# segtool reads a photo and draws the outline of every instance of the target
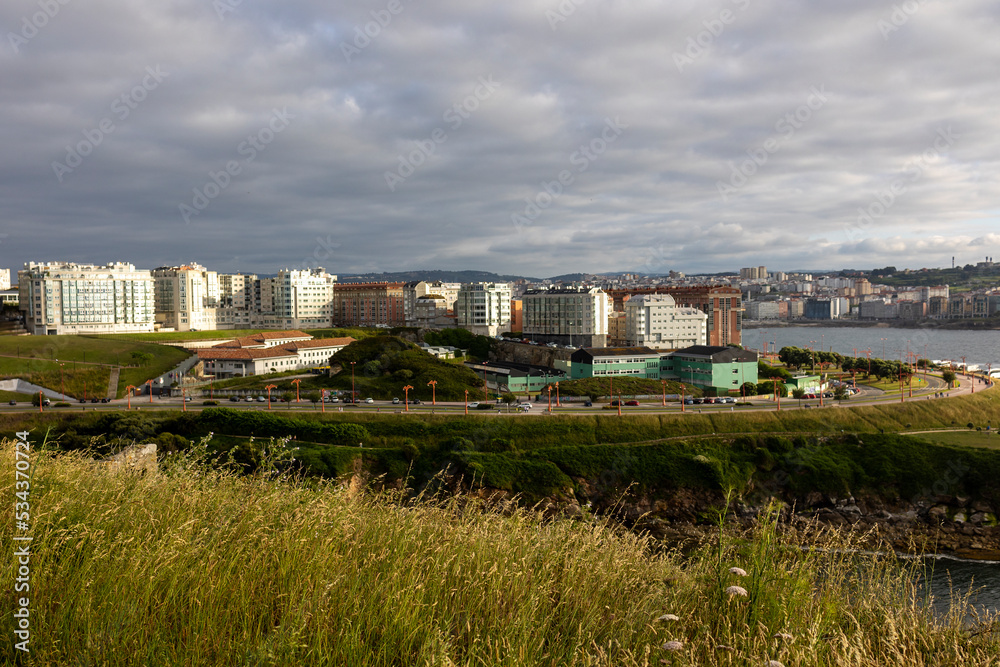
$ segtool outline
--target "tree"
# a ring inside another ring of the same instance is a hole
[[[956,380],[957,376],[952,370],[947,370],[942,373],[942,378],[946,383],[949,388],[951,388]]]
[[[758,388],[757,384],[753,382],[748,381],[741,384],[741,395],[746,396],[755,396],[759,394]]]
[[[806,393],[803,388],[796,388],[792,390],[792,397],[799,400],[800,405],[801,403],[801,399],[803,399]]]
[[[133,351],[130,356],[137,365],[143,366],[147,365],[152,362],[155,358],[153,354],[139,351]]]
[[[834,395],[834,400],[845,400],[848,396],[846,388],[842,385],[840,385],[835,388]]]
[[[321,397],[320,393],[316,391],[311,391],[306,394],[306,399],[312,403],[314,407],[320,401]]]

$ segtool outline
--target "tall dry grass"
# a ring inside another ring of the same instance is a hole
[[[348,484],[307,483],[259,474],[250,478],[209,468],[201,454],[172,459],[155,475],[141,476],[102,468],[80,454],[34,452],[32,489],[32,662],[38,665],[660,665],[758,665],[773,659],[788,665],[990,665],[1000,653],[996,622],[970,631],[957,616],[938,622],[927,611],[909,572],[890,559],[791,548],[781,543],[769,519],[747,541],[727,534],[695,555],[684,556],[599,520],[547,520],[531,510],[484,506],[469,498],[408,499],[367,493]],[[0,455],[4,464],[3,497],[13,503],[13,443],[4,441]],[[4,634],[10,638],[14,595],[8,587],[3,598]],[[12,511],[0,512],[4,537],[14,533]],[[10,640],[0,650],[8,663],[16,656]],[[726,593],[729,586],[741,586],[748,595]],[[746,577],[728,570],[743,567]]]

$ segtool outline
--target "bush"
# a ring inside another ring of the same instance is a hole
[[[214,400],[206,400],[202,402],[202,405],[207,406],[215,406],[219,405],[218,401]]]

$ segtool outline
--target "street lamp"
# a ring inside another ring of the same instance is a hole
[[[322,388],[321,393],[321,412],[325,414],[325,402],[326,390]]]
[[[351,366],[352,376],[352,397],[351,395],[352,404],[356,403],[355,379],[354,368],[356,362],[353,361],[349,362]]]
[[[685,386],[685,385],[681,383],[680,385],[681,397],[681,412],[685,412],[684,392]]]
[[[468,415],[468,390],[464,390],[465,398],[465,415]]]
[[[406,385],[403,387],[404,391],[404,395],[405,411],[408,412],[409,410],[408,391],[414,388],[410,385]]]
[[[60,363],[60,385],[61,387],[60,392],[65,398],[64,383],[64,376],[63,371],[64,363]]]
[[[661,380],[662,392],[662,401],[661,403],[662,407],[666,407],[665,396],[665,392],[666,382],[665,380]]]
[[[43,392],[39,391],[39,412],[43,412]]]
[[[548,408],[547,410],[550,414],[551,412],[552,405],[551,400],[552,387],[551,385],[547,385],[548,401]]]
[[[557,396],[557,404],[556,402],[557,407],[561,407],[561,404],[559,390],[559,381],[555,381],[555,385]]]
[[[271,410],[271,390],[277,388],[277,385],[273,384],[268,384],[265,388],[268,393],[268,410]]]
[[[881,357],[884,361],[885,357],[885,341],[888,339],[883,337],[884,338],[879,338],[882,343],[882,355]]]
[[[151,379],[147,380],[145,384],[147,385],[149,395],[149,399],[150,405],[152,402],[152,386],[153,380]]]
[[[301,379],[295,379],[290,382],[296,386],[296,403],[300,403],[299,385],[301,381]]]
[[[427,384],[432,387],[432,406],[436,406],[436,388],[437,380],[430,380]]]
[[[130,410],[131,408],[131,398],[133,393],[136,388],[134,385],[129,385],[126,387],[127,397],[128,398],[127,409]]]

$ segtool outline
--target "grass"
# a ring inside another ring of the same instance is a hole
[[[967,429],[963,431],[946,431],[921,433],[915,436],[921,439],[943,445],[965,447],[973,447],[991,449],[1000,449],[1000,441],[996,432],[976,431]]]
[[[0,356],[0,369],[0,375],[19,378],[58,391],[64,385],[66,394],[79,398],[84,396],[85,387],[87,396],[106,396],[110,377],[110,366],[122,366],[116,396],[123,397],[127,385],[139,385],[174,368],[191,354],[186,351],[173,347],[140,342],[127,336],[85,336],[63,335],[59,336],[32,336],[0,337]],[[145,366],[127,367],[133,362],[132,353],[153,354],[152,361]],[[60,361],[64,364],[60,378]]]
[[[469,497],[407,500],[394,495],[369,493],[356,485],[310,484],[272,478],[267,472],[247,477],[205,467],[198,456],[172,459],[160,474],[139,476],[92,465],[83,455],[42,452],[37,444],[32,456],[31,655],[33,664],[280,665],[555,665],[764,664],[771,658],[789,665],[859,665],[992,664],[1000,650],[995,620],[969,631],[961,622],[966,609],[959,606],[946,619],[934,620],[917,590],[915,573],[893,559],[793,547],[780,541],[770,519],[745,538],[726,531],[689,557],[601,520],[546,520],[538,513],[505,505],[492,509]],[[11,441],[3,442],[0,459],[9,471],[16,463]],[[13,664],[16,651],[11,640],[0,645],[0,659]],[[14,534],[12,511],[0,517],[4,537]],[[13,497],[14,475],[3,476],[2,494]],[[3,633],[13,637],[12,613],[3,615]],[[725,594],[731,584],[748,590],[747,598]],[[747,578],[728,572],[733,565],[747,569]],[[680,642],[677,652],[660,648],[668,641]],[[8,587],[6,609],[18,608]],[[669,612],[678,620],[656,620]]]
[[[109,334],[93,336],[96,338],[121,341],[136,341],[158,343],[177,341],[212,340],[219,339],[223,340],[249,336],[262,332],[275,331],[271,329],[235,329],[233,330],[220,330],[198,331],[144,333],[126,334]],[[376,329],[331,328],[327,329],[304,330],[317,338],[350,336],[358,339],[373,335],[381,331]]]

